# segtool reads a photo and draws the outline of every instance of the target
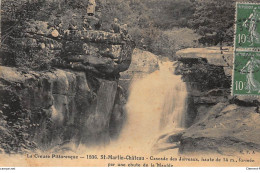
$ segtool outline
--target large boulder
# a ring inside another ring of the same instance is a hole
[[[132,40],[131,36],[126,33],[115,33],[98,30],[77,28],[77,26],[73,29],[59,22],[53,24],[43,21],[34,21],[33,20],[26,22],[25,27],[21,29],[22,31],[13,37],[8,37],[7,42],[10,48],[6,50],[5,54],[13,55],[16,63],[11,63],[7,60],[11,58],[3,58],[3,65],[14,65],[29,68],[35,70],[47,70],[54,66],[61,68],[74,68],[70,64],[75,62],[81,66],[81,71],[93,71],[96,73],[101,73],[102,76],[118,76],[119,73],[128,69],[130,65],[133,50],[135,46],[134,42]],[[96,18],[89,18],[90,22]],[[82,63],[83,60],[86,63]]]
[[[224,103],[220,103],[215,106],[207,113],[206,118],[200,121],[192,126],[188,129],[186,131],[182,137],[181,142],[180,152],[184,153],[197,152],[206,152],[224,154],[228,155],[247,151],[256,152],[260,152],[260,140],[259,136],[260,124],[260,116],[258,112],[256,107],[244,107],[233,104]]]
[[[159,69],[159,67],[158,60],[159,62],[158,56],[155,55],[150,52],[139,49],[134,49],[132,56],[132,59],[131,64],[128,69],[127,71],[120,73],[120,84],[127,90],[133,78],[138,78],[151,73]]]

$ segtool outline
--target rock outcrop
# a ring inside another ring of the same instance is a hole
[[[156,148],[158,152],[166,150],[173,148],[179,148],[179,153],[184,154],[210,154],[233,155],[249,153],[253,154],[259,152],[260,152],[260,140],[259,135],[260,115],[258,109],[260,108],[257,106],[242,106],[235,103],[231,103],[227,102],[225,103],[219,103],[214,106],[203,116],[193,125],[186,130],[180,132],[172,133],[164,136],[159,140],[168,148]]]
[[[26,115],[29,119],[31,124],[38,124],[34,127],[30,127],[30,138],[42,149],[47,149],[67,141],[73,141],[77,143],[89,144],[96,143],[107,143],[118,134],[125,118],[124,109],[125,100],[117,81],[106,80],[93,77],[92,75],[84,72],[77,72],[69,70],[54,70],[50,72],[24,72],[19,69],[1,66],[1,71],[0,76],[1,82],[0,86],[1,98],[0,107],[3,114],[9,117],[17,111],[26,111]],[[16,100],[9,100],[11,94]]]
[[[159,65],[158,63],[159,59],[158,56],[155,55],[147,51],[146,51],[139,49],[134,49],[132,56],[132,59],[131,64],[128,70],[120,74],[120,85],[126,90],[128,90],[132,80],[136,78],[140,78],[153,72],[159,69]]]
[[[246,106],[240,106],[236,104],[224,103],[219,103],[209,110],[205,117],[200,120],[195,124],[185,131],[184,136],[183,134],[180,141],[181,143],[180,152],[183,153],[197,152],[198,153],[215,153],[229,155],[237,154],[241,152],[260,152],[260,140],[259,135],[260,115],[258,111],[258,107],[254,106],[244,107]]]
[[[183,62],[180,62],[176,69],[176,74],[181,74],[184,82],[186,83],[188,95],[187,104],[188,108],[188,112],[186,118],[186,127],[191,126],[196,121],[197,117],[205,114],[211,107],[220,102],[227,102],[230,98],[230,89],[231,79],[225,75],[223,68],[206,63],[208,62],[199,61],[193,62],[195,61],[187,61]]]
[[[223,58],[219,51],[209,48],[202,48],[200,49],[186,49],[178,53],[180,62],[178,67],[176,69],[176,73],[183,74],[183,80],[186,82],[189,95],[187,108],[188,106],[186,121],[187,128],[179,132],[172,132],[161,137],[154,149],[156,152],[169,151],[174,148],[178,148],[180,154],[210,154],[233,155],[247,153],[260,152],[260,140],[258,130],[259,132],[260,118],[259,109],[260,103],[258,97],[238,96],[232,97],[230,93],[231,83],[229,74],[225,73],[224,67],[227,62],[223,61]],[[156,147],[159,143],[167,147]]]
[[[12,129],[16,126],[21,133],[24,131],[19,127],[24,126],[27,130],[26,134],[20,134],[21,139],[14,140],[9,135],[9,138],[17,143],[21,140],[24,147],[18,146],[14,149],[8,145],[0,146],[1,150],[7,153],[16,152],[21,152],[21,148],[31,149],[28,146],[38,147],[39,149],[48,150],[58,145],[69,142],[76,144],[91,145],[96,144],[105,145],[112,139],[118,136],[125,120],[125,114],[124,107],[126,102],[123,90],[119,84],[120,72],[126,71],[130,67],[133,50],[135,45],[127,31],[120,33],[107,32],[93,29],[98,20],[91,23],[92,19],[88,18],[90,22],[89,28],[79,29],[68,28],[66,31],[60,26],[60,21],[54,26],[50,27],[48,23],[43,21],[29,21],[22,33],[8,40],[10,47],[17,51],[16,56],[17,61],[13,64],[8,64],[10,56],[6,56],[2,65],[15,66],[15,67],[0,66],[0,92],[2,97],[0,103],[1,118],[10,125],[0,127]],[[26,119],[27,123],[25,123],[20,119]],[[26,68],[20,66],[20,64],[24,64]]]
[[[176,54],[178,56],[178,60],[183,61],[190,61],[203,60],[208,63],[215,66],[223,67],[224,71],[227,76],[231,76],[232,75],[233,55],[233,48],[231,47],[223,47],[221,51],[219,47],[208,47],[204,48],[189,48],[177,51]]]

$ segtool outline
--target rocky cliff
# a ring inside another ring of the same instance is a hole
[[[47,23],[43,21],[30,21],[22,33],[8,40],[10,47],[17,51],[14,57],[16,62],[9,62],[13,57],[13,52],[1,52],[4,56],[2,60],[2,65],[7,65],[0,67],[0,98],[1,122],[0,126],[1,136],[0,151],[6,153],[21,153],[33,149],[49,150],[67,143],[90,145],[96,144],[103,145],[107,144],[112,139],[117,137],[122,127],[126,116],[124,111],[125,99],[122,88],[118,85],[120,73],[128,69],[131,63],[132,53],[135,45],[125,29],[120,33],[116,33],[94,30],[88,28],[83,30],[74,28],[66,30],[49,27]],[[87,17],[91,21],[95,17]],[[97,24],[93,21],[92,25]],[[37,71],[32,67],[36,67]]]
[[[179,66],[175,72],[183,75],[183,80],[186,82],[189,95],[188,102],[188,113],[186,119],[186,129],[181,131],[176,131],[160,137],[156,146],[162,145],[166,147],[155,147],[155,151],[159,152],[163,151],[170,152],[170,149],[179,148],[179,152],[182,154],[214,154],[231,155],[247,153],[253,153],[260,152],[260,139],[258,131],[259,131],[260,120],[259,107],[260,103],[258,98],[243,96],[231,97],[230,90],[231,81],[230,80],[230,73],[226,73],[224,67],[230,68],[229,66],[222,53],[214,48],[203,48],[204,51],[200,51],[203,49],[190,49],[177,52],[179,62]],[[223,54],[226,55],[233,55],[230,51]],[[229,57],[230,61],[233,59]]]
[[[231,73],[232,66],[228,66],[233,59],[232,54],[233,53],[231,48],[226,48],[221,54],[221,51],[215,47],[210,48],[193,48],[181,50],[176,53],[178,57],[179,64],[176,69],[176,73],[182,75],[183,79],[187,86],[187,90],[189,94],[188,103],[188,108],[189,116],[186,117],[186,127],[188,127],[198,120],[198,117],[205,114],[211,107],[220,102],[226,102],[230,97]]]

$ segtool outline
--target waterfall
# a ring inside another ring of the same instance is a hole
[[[102,153],[131,154],[148,154],[152,152],[153,145],[160,135],[167,133],[169,133],[184,127],[184,124],[186,112],[186,101],[187,95],[186,86],[179,75],[174,74],[176,63],[170,62],[163,62],[159,64],[159,70],[147,75],[137,75],[133,78],[130,90],[128,101],[126,106],[127,112],[127,121],[118,140],[112,141],[108,146],[92,148],[87,148],[83,147],[78,151],[83,152]]]
[[[132,84],[130,88],[130,93],[127,105],[127,117],[128,115],[127,123],[121,135],[119,142],[126,142],[128,146],[132,145],[141,149],[147,148],[149,150],[153,143],[159,135],[164,133],[173,131],[177,128],[183,128],[185,119],[186,111],[186,100],[187,96],[186,85],[182,80],[180,76],[174,74],[176,63],[170,62],[163,62],[159,64],[159,70],[147,75],[140,78],[134,78]]]

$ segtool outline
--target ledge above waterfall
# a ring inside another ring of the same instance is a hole
[[[204,48],[189,48],[180,50],[176,52],[177,58],[179,61],[188,62],[193,62],[197,60],[202,60],[212,65],[219,66],[223,67],[227,76],[231,76],[232,72],[233,58],[233,48],[231,47],[223,47],[222,54],[219,47],[208,47]]]

